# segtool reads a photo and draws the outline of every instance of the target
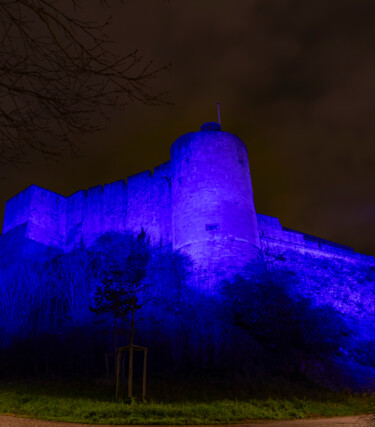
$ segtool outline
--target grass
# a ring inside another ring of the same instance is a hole
[[[169,396],[164,395],[162,399],[156,397],[163,388],[161,383],[157,383],[149,389],[152,397],[146,403],[122,400],[116,402],[113,397],[113,385],[106,383],[84,383],[40,382],[5,382],[0,385],[0,413],[50,420],[98,424],[203,424],[236,423],[254,419],[296,419],[364,414],[375,413],[375,395],[357,395],[349,393],[339,393],[306,389],[298,391],[299,397],[291,393],[286,397],[261,395],[264,391],[257,397],[252,396],[230,399],[217,397],[208,390],[202,398],[202,390],[196,389],[198,399],[190,398],[183,398],[181,388],[180,394],[171,390]],[[194,397],[194,387],[190,391]]]

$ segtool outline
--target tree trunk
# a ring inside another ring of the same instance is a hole
[[[116,400],[118,400],[119,394],[119,390],[120,372],[121,355],[121,351],[119,350],[118,349],[117,357],[117,361],[116,378]]]
[[[116,356],[118,345],[118,319],[116,315],[115,317],[115,323],[114,340],[114,353]]]
[[[146,378],[147,360],[147,350],[148,349],[144,350],[144,355],[143,370],[143,374],[142,391],[142,401],[144,401],[146,396]]]
[[[134,334],[134,308],[132,308],[131,313],[131,328],[130,335],[129,356],[129,362],[128,383],[128,397],[132,399],[132,388],[133,368],[133,354]]]

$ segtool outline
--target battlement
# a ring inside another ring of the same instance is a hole
[[[353,248],[346,246],[321,238],[301,232],[282,226],[278,218],[273,217],[260,214],[257,214],[257,219],[261,244],[263,251],[282,253],[282,252],[293,251],[299,252],[302,254],[308,254],[320,257],[337,258],[344,258],[352,262],[362,261],[371,263],[375,261],[373,257],[355,252]]]
[[[103,185],[98,185],[85,190],[80,190],[67,197],[36,185],[32,185],[10,199],[6,205],[2,237],[23,224],[23,237],[45,245],[68,251],[82,244],[89,246],[102,234],[109,231],[122,232],[129,230],[135,233],[141,232],[142,227],[146,230],[152,242],[166,244],[171,243],[171,236],[170,163],[166,162],[158,167],[152,172],[148,170],[119,181]]]
[[[66,218],[66,205],[67,199],[63,196],[35,185],[32,185],[9,200],[6,205],[3,227],[3,235],[21,224],[27,224],[27,229],[25,237],[48,246],[62,247],[64,245]]]
[[[212,124],[198,132],[191,132],[177,139],[171,147],[171,159],[152,170],[147,170],[118,181],[78,191],[66,197],[33,184],[9,200],[6,205],[2,236],[0,236],[0,247],[8,247],[12,239],[28,241],[60,251],[68,252],[80,245],[91,246],[101,234],[109,231],[124,233],[128,231],[137,234],[144,228],[153,245],[171,245],[175,249],[188,253],[200,266],[200,279],[205,280],[216,268],[236,272],[242,266],[262,258],[262,254],[286,254],[291,252],[319,257],[345,259],[350,262],[374,263],[374,258],[357,253],[351,248],[282,226],[278,218],[255,213],[246,145],[236,136],[221,130]],[[24,249],[22,255],[32,254],[35,249]]]

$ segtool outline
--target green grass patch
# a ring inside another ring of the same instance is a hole
[[[38,382],[5,382],[0,385],[0,413],[58,421],[103,424],[203,424],[236,423],[257,419],[295,419],[366,414],[375,412],[375,395],[359,395],[347,393],[321,392],[320,398],[317,391],[305,390],[305,394],[301,393],[299,397],[290,395],[284,398],[277,396],[252,396],[228,399],[212,397],[208,391],[204,398],[195,399],[177,398],[173,390],[168,399],[166,391],[162,400],[156,398],[162,389],[162,384],[156,384],[150,391],[150,400],[143,402],[120,400],[115,402],[113,385],[106,383],[86,383]],[[198,395],[202,397],[202,390],[197,390]],[[190,394],[195,395],[191,389]]]

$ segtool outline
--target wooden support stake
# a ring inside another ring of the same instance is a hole
[[[145,349],[144,352],[143,370],[143,376],[142,393],[142,401],[144,401],[146,396],[146,378],[147,360],[147,349]]]
[[[106,375],[108,378],[109,374],[109,367],[108,358],[108,354],[105,354],[105,359],[106,371]]]
[[[117,352],[117,364],[116,381],[116,400],[118,399],[119,395],[119,383],[120,375],[121,357],[121,349],[118,349]]]
[[[124,359],[121,359],[122,355],[122,351],[129,351],[129,359],[128,382],[128,398],[132,398],[133,361],[133,355],[135,350],[144,352],[143,368],[142,389],[142,400],[145,400],[146,394],[146,388],[147,366],[147,354],[148,348],[132,344],[126,345],[128,346],[118,348],[117,353],[117,358],[116,381],[116,400],[119,396],[119,388],[121,368],[121,360],[124,362]],[[124,365],[122,370],[124,373]]]
[[[128,381],[128,398],[132,398],[132,386],[133,368],[133,346],[131,343],[129,346],[129,362]]]

